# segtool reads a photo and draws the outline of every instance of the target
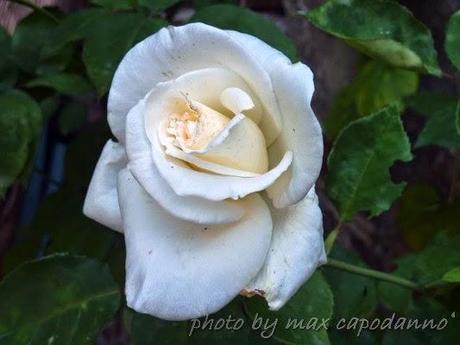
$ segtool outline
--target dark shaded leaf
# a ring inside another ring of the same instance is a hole
[[[437,145],[445,147],[449,149],[455,149],[460,148],[460,135],[456,128],[456,120],[458,109],[458,99],[450,95],[425,92],[422,92],[407,99],[407,105],[417,112],[427,117],[427,121],[424,128],[418,137],[415,146],[419,147],[427,145]]]
[[[66,135],[79,129],[85,124],[87,117],[87,110],[85,105],[80,103],[71,103],[66,105],[62,111],[59,117],[59,126],[62,134]]]
[[[0,285],[0,344],[29,344],[33,342],[37,344],[93,344],[93,338],[101,327],[113,316],[119,305],[120,293],[107,268],[94,260],[64,255],[55,255],[24,264],[9,274]]]
[[[86,38],[84,45],[83,58],[87,72],[89,76],[96,88],[99,95],[105,94],[108,89],[114,73],[124,54],[136,43],[155,32],[167,24],[164,20],[145,17],[141,14],[127,13],[112,13],[98,19],[92,26],[92,34]]]
[[[76,96],[83,96],[87,95],[93,91],[93,89],[89,83],[82,77],[76,74],[66,73],[60,73],[58,74],[53,74],[33,79],[26,84],[26,86],[31,87],[47,87],[53,89],[58,92],[64,94]]]
[[[323,273],[331,288],[334,295],[334,319],[345,318],[349,319],[353,317],[366,317],[371,315],[377,305],[377,294],[375,281],[372,279],[352,274],[327,267],[324,267]],[[361,267],[368,267],[356,254],[346,250],[342,247],[335,245],[329,256],[335,259],[342,260]]]
[[[460,206],[458,203],[442,204],[436,192],[431,186],[425,185],[410,185],[404,192],[401,198],[401,202],[397,217],[398,224],[402,234],[406,242],[411,249],[419,250],[426,246],[432,239],[435,234],[445,230],[451,232],[460,231],[460,220],[458,216],[458,210]]]
[[[10,184],[23,173],[28,161],[30,160],[34,153],[34,146],[38,137],[41,128],[42,118],[40,109],[37,103],[25,93],[14,90],[0,94],[0,107],[1,111],[0,122],[0,154],[0,198],[2,198],[5,191]]]

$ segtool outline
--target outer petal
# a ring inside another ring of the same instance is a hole
[[[261,65],[270,76],[282,115],[283,125],[282,132],[274,144],[270,147],[269,154],[271,162],[277,162],[286,151],[293,151],[293,162],[289,170],[268,190],[270,198],[272,198],[274,206],[280,208],[295,204],[304,198],[307,193],[313,186],[319,175],[322,163],[323,149],[323,142],[321,128],[310,105],[314,90],[313,75],[308,67],[300,63],[293,64],[282,54],[255,37],[231,31],[230,35],[249,51],[258,56]]]
[[[302,285],[313,273],[318,265],[325,263],[326,257],[323,242],[322,213],[313,187],[306,197],[299,204],[283,209],[273,210],[273,235],[271,247],[265,264],[257,277],[248,287],[246,292],[263,291],[271,310],[279,310],[297,291]]]
[[[119,193],[125,229],[125,238],[127,251],[126,276],[126,293],[128,305],[137,311],[150,314],[167,320],[183,320],[203,316],[219,310],[239,293],[241,289],[253,279],[262,266],[270,244],[272,225],[269,209],[259,195],[253,195],[241,201],[249,212],[240,221],[232,224],[215,226],[208,228],[176,218],[165,212],[154,200],[150,198],[127,170],[123,170],[119,177]]]
[[[138,104],[131,109],[128,115],[127,121],[126,142],[127,152],[129,159],[128,167],[137,180],[147,192],[153,198],[164,208],[174,216],[197,223],[210,224],[226,223],[235,221],[241,218],[244,212],[243,207],[236,202],[230,201],[213,202],[202,198],[187,196],[182,197],[177,195],[169,186],[167,182],[162,178],[152,160],[151,145],[145,133],[144,124],[145,103],[142,99]]]
[[[116,71],[109,94],[108,109],[109,113],[108,120],[114,135],[123,143],[124,137],[125,118],[129,110],[141,99],[158,83],[174,79],[188,72],[211,67],[224,67],[236,73],[243,78],[258,97],[265,108],[265,115],[261,123],[268,145],[275,139],[281,129],[281,118],[269,76],[259,65],[259,61],[237,42],[225,31],[200,23],[194,23],[179,27],[166,27],[138,44],[127,53]]]
[[[83,213],[88,217],[116,231],[123,232],[123,227],[118,200],[117,183],[118,174],[120,170],[126,167],[126,156],[124,148],[119,144],[109,140],[104,147],[94,172],[88,189],[83,208]]]

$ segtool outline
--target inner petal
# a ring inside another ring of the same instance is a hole
[[[268,172],[268,157],[265,139],[257,124],[240,113],[231,118],[195,100],[183,95],[182,105],[178,106],[176,111],[171,112],[159,126],[159,138],[165,149],[165,153],[188,163],[195,169],[208,171],[219,174],[246,177],[250,177]],[[225,89],[225,98],[229,104],[233,93],[235,98],[231,111],[247,109],[253,104],[249,95],[236,88]],[[246,98],[245,102],[241,102],[242,98]]]

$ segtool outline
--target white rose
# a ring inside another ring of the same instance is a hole
[[[322,163],[323,146],[321,129],[310,106],[314,88],[312,71],[301,63],[292,64],[283,54],[253,36],[196,23],[178,27],[166,27],[138,44],[127,53],[115,73],[108,100],[108,123],[118,142],[109,140],[104,148],[90,184],[84,207],[86,216],[124,234],[126,243],[126,293],[128,305],[135,310],[168,320],[180,320],[198,317],[218,311],[240,293],[263,295],[273,311],[282,307],[325,259],[322,234],[322,218],[314,188]]]

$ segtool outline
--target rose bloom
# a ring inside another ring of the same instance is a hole
[[[115,74],[108,98],[108,122],[117,142],[109,140],[103,150],[91,181],[84,205],[84,213],[89,217],[124,234],[126,245],[126,303],[134,310],[168,320],[183,320],[202,316],[218,311],[238,295],[263,295],[272,311],[281,308],[325,259],[322,232],[322,217],[314,187],[322,165],[323,145],[321,129],[310,105],[314,88],[312,71],[302,63],[292,64],[286,56],[253,36],[197,23],[178,27],[169,26],[140,42],[125,55]]]

